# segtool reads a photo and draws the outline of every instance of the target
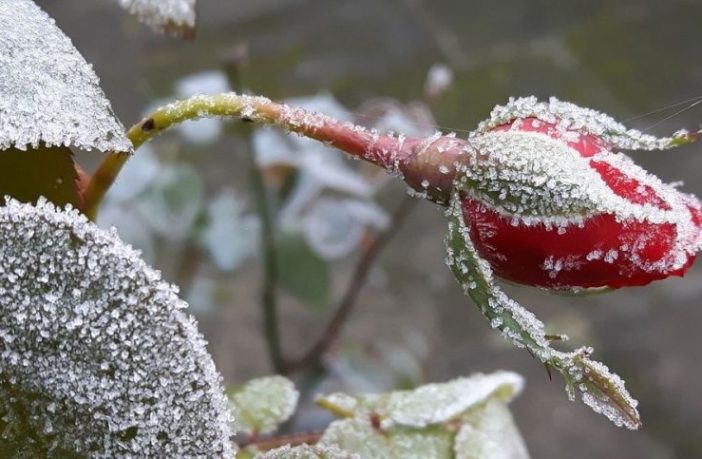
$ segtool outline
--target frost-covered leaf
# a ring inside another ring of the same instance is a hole
[[[319,443],[321,445],[337,446],[343,450],[355,452],[362,459],[451,459],[453,455],[453,434],[448,428],[441,426],[434,426],[422,429],[400,427],[385,431],[374,428],[369,419],[357,418],[334,421],[327,429]]]
[[[78,177],[72,152],[68,147],[49,147],[41,146],[36,149],[22,151],[12,148],[0,152],[0,196],[10,196],[23,202],[35,202],[41,195],[57,205],[71,204],[77,208],[80,204]]]
[[[215,265],[221,270],[232,270],[237,268],[248,258],[254,254],[258,245],[258,239],[260,223],[258,217],[253,215],[247,215],[243,214],[244,206],[240,199],[233,190],[225,190],[207,204],[207,224],[199,235],[199,242],[208,252]]]
[[[392,392],[378,395],[372,394],[354,396],[343,394],[332,394],[318,398],[318,403],[334,412],[357,416],[372,413],[378,416],[383,426],[398,425],[412,427],[422,427],[447,422],[462,415],[473,406],[495,397],[505,402],[509,401],[521,391],[523,384],[522,377],[514,373],[501,371],[490,374],[476,374],[469,377],[459,378],[449,382],[427,384],[413,390]]]
[[[304,445],[293,447],[288,445],[269,451],[257,454],[254,459],[360,459],[358,455],[353,453],[344,451],[332,445]]]
[[[489,263],[480,257],[469,236],[469,228],[464,220],[460,198],[456,193],[447,211],[449,222],[449,233],[446,240],[448,256],[447,263],[468,296],[472,298],[492,327],[501,330],[504,336],[517,347],[525,348],[536,358],[550,368],[558,370],[564,378],[569,395],[573,399],[576,392],[580,394],[584,402],[619,426],[636,429],[641,426],[640,416],[636,408],[637,404],[624,387],[624,382],[616,375],[609,372],[606,366],[589,359],[592,349],[581,348],[573,352],[563,352],[552,348],[545,332],[544,324],[532,313],[506,295],[496,284]]]
[[[239,389],[231,392],[229,396],[230,403],[232,407],[239,431],[248,434],[268,434],[274,431],[278,426],[292,416],[296,407],[299,395],[292,382],[281,376],[272,376],[252,380]]]
[[[325,396],[317,399],[321,406],[346,419],[334,421],[325,432],[319,444],[336,445],[345,450],[356,452],[363,458],[405,459],[420,458],[455,458],[454,454],[464,458],[493,458],[484,452],[495,452],[497,457],[528,458],[528,453],[505,405],[510,400],[521,390],[523,381],[520,375],[501,371],[487,375],[479,374],[445,383],[429,384],[410,391],[397,391],[384,394],[351,395],[340,393]]]
[[[160,274],[145,264],[133,249],[120,241],[114,233],[102,231],[74,210],[61,211],[42,200],[35,207],[12,200],[0,210],[0,237],[4,243],[0,255],[0,432],[0,446],[21,445],[14,457],[192,457],[232,457],[232,446],[229,441],[231,419],[218,375],[193,319],[182,311],[187,305],[176,296],[176,288],[162,281]]]
[[[384,229],[390,224],[390,217],[381,207],[371,201],[364,201],[353,199],[339,199],[322,197],[316,201],[305,215],[302,222],[305,239],[316,254],[327,260],[334,260],[346,256],[359,248],[365,233],[365,228],[369,226],[378,229]]]
[[[456,434],[454,446],[455,459],[529,459],[529,454],[523,439],[516,426],[509,410],[504,404],[494,400],[490,400],[483,407],[470,413],[463,419],[463,423]]]
[[[326,306],[329,294],[330,284],[329,270],[326,262],[310,249],[305,240],[300,234],[292,232],[280,234],[276,247],[276,256],[278,264],[278,274],[280,285],[286,292],[297,298],[305,304],[317,307]]]
[[[137,202],[136,206],[142,214],[148,224],[159,234],[175,241],[182,240],[189,236],[197,219],[203,210],[203,183],[198,173],[192,166],[185,164],[162,165],[160,173],[156,176],[148,190],[144,194],[143,198]]]
[[[193,37],[196,19],[196,0],[119,0],[120,5],[131,13],[137,16],[139,20],[157,30],[171,34],[188,38]]]
[[[365,231],[363,222],[350,213],[339,199],[329,198],[320,198],[313,205],[306,214],[302,222],[305,240],[309,246],[318,256],[328,260],[334,260],[346,256],[358,248],[362,240]]]
[[[30,146],[35,148],[41,143],[50,146],[69,146],[104,151],[132,151],[132,145],[125,136],[123,127],[115,117],[92,69],[50,17],[30,0],[1,0],[0,5],[0,28],[2,35],[0,42],[0,151],[12,147],[23,150]]]

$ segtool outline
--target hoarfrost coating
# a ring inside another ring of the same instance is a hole
[[[156,29],[183,33],[182,30],[187,31],[195,28],[196,15],[195,6],[197,0],[118,0],[121,6],[137,16],[142,22]]]
[[[58,28],[50,17],[30,0],[1,0],[0,5],[0,28],[3,32],[0,42],[0,151],[13,147],[24,151],[28,146],[35,147],[42,142],[48,146],[71,146],[87,149],[127,152],[132,150],[131,142],[125,137],[123,125],[115,118],[110,105],[99,85],[99,81],[93,70],[74,47],[69,38]]]
[[[64,211],[41,199],[36,207],[9,199],[6,206],[0,208],[0,236],[4,242],[0,255],[0,420],[4,441],[23,445],[29,455],[71,452],[97,457],[154,456],[181,457],[232,457],[232,447],[229,441],[231,420],[219,376],[192,319],[182,311],[187,305],[176,296],[176,288],[162,281],[160,274],[146,265],[135,250],[121,242],[114,232],[101,231],[73,209]]]
[[[469,137],[469,147],[464,148],[456,182],[463,195],[464,212],[471,223],[471,236],[479,251],[499,276],[518,283],[565,290],[643,285],[655,280],[686,273],[702,244],[702,205],[694,196],[683,193],[638,166],[627,156],[612,149],[661,149],[692,141],[696,135],[681,131],[668,138],[657,138],[625,127],[604,114],[553,99],[541,104],[534,98],[510,100],[506,107],[497,107],[489,120]]]

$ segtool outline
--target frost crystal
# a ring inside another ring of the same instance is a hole
[[[9,199],[7,206],[0,208],[0,234],[3,244],[0,254],[0,414],[1,448],[10,445],[23,457],[89,456],[94,457],[232,457],[232,446],[229,441],[231,419],[216,370],[194,321],[182,311],[187,305],[176,296],[176,288],[162,281],[159,273],[147,266],[133,249],[120,241],[114,233],[100,230],[74,210],[61,211],[42,199],[36,207]]]
[[[103,151],[132,151],[132,146],[124,134],[124,128],[114,115],[110,105],[99,85],[97,76],[74,47],[69,38],[64,35],[51,18],[30,0],[1,0],[0,5],[0,28],[2,35],[0,42],[0,151],[12,147],[23,150],[29,146],[36,148],[41,141],[48,146],[72,146]]]
[[[120,5],[131,13],[136,15],[142,22],[158,30],[161,30],[179,35],[190,35],[195,26],[196,16],[195,5],[197,0],[119,0]]]

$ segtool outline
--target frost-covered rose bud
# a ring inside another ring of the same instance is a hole
[[[695,197],[682,193],[636,165],[627,156],[615,150],[664,149],[690,140],[691,136],[682,130],[670,138],[659,139],[626,128],[605,115],[552,99],[547,103],[538,103],[534,97],[509,101],[508,105],[494,109],[490,120],[485,122],[470,136],[458,182],[463,198],[463,211],[470,228],[470,236],[482,257],[489,261],[496,274],[510,281],[549,288],[575,290],[602,287],[614,288],[644,284],[673,275],[684,275],[702,244],[702,205]]]
[[[307,138],[318,140],[401,176],[410,187],[434,202],[447,205],[455,191],[459,191],[472,242],[500,277],[523,284],[565,290],[641,285],[673,275],[682,275],[689,268],[702,244],[702,205],[695,197],[682,193],[647,173],[619,151],[666,149],[695,140],[701,134],[680,131],[667,138],[658,138],[627,128],[604,114],[553,99],[543,104],[532,97],[513,100],[494,109],[491,117],[466,139],[439,133],[422,139],[373,131],[314,112],[276,103],[262,97],[243,96],[231,93],[211,98],[197,97],[162,108],[141,123],[149,128],[135,135],[136,145],[177,121],[202,113],[238,116],[260,123],[276,125]]]

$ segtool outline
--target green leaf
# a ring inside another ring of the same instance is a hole
[[[419,428],[451,421],[461,416],[471,408],[492,398],[496,398],[505,402],[509,401],[521,391],[524,381],[518,374],[504,371],[499,371],[491,374],[477,374],[443,383],[434,383],[421,386],[413,390],[392,392],[385,394],[347,395],[339,393],[318,397],[318,403],[323,407],[342,416],[369,416],[372,412],[383,426],[397,425]]]
[[[527,459],[529,455],[524,441],[515,424],[509,409],[502,403],[496,400],[489,400],[479,409],[473,410],[464,418],[464,422],[455,436],[454,449],[456,459]]]
[[[151,186],[137,203],[137,207],[144,216],[148,224],[158,233],[173,241],[180,241],[193,235],[197,227],[198,220],[203,214],[204,188],[201,177],[193,167],[183,162],[164,166],[154,180]]]
[[[307,305],[315,307],[325,307],[328,303],[330,281],[327,263],[315,254],[309,247],[300,233],[283,233],[278,238],[276,249],[280,285],[287,292]]]
[[[354,459],[359,457],[355,454],[343,451],[334,446],[322,445],[304,445],[293,447],[288,445],[262,453],[256,454],[255,459]]]
[[[320,444],[333,445],[358,454],[362,459],[369,458],[393,459],[432,458],[458,458],[528,458],[528,452],[505,404],[520,392],[523,382],[521,376],[509,372],[499,371],[492,374],[479,374],[443,383],[428,384],[409,391],[398,391],[382,394],[352,395],[337,393],[320,397],[318,401],[321,406],[346,419],[332,423],[322,437]]]
[[[272,376],[252,380],[238,390],[230,391],[229,398],[233,410],[238,431],[251,435],[268,434],[274,431],[278,426],[292,416],[296,407],[299,395],[292,382],[281,376]]]
[[[22,151],[12,148],[0,152],[0,198],[7,195],[23,202],[36,202],[39,197],[43,196],[49,201],[57,205],[62,206],[69,203],[75,207],[80,207],[78,176],[71,150],[66,147],[42,147]]]
[[[352,418],[345,420],[335,421],[328,427],[319,443],[323,445],[335,445],[344,450],[354,452],[362,459],[424,459],[428,458],[439,459],[451,459],[453,455],[453,447],[452,434],[448,428],[441,426],[435,426],[421,429],[409,428],[396,428],[386,431],[375,428],[367,418]]]

